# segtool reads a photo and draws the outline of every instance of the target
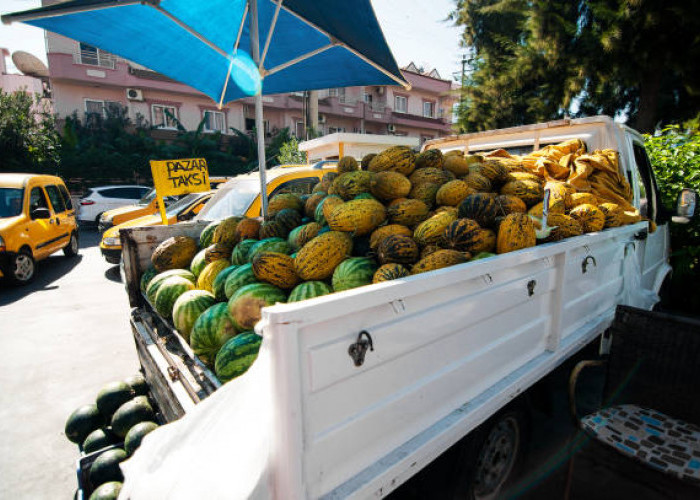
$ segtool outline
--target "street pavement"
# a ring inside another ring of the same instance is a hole
[[[4,283],[0,285],[0,427],[0,499],[71,499],[77,487],[75,466],[79,453],[77,446],[67,440],[63,432],[66,419],[76,407],[94,402],[98,391],[106,383],[135,374],[139,368],[129,325],[129,307],[123,285],[119,280],[118,267],[106,263],[99,252],[99,234],[93,230],[81,231],[81,250],[78,258],[67,258],[60,252],[39,263],[37,279],[27,287],[15,288]]]

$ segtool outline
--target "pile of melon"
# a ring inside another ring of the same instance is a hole
[[[91,492],[90,500],[116,499],[121,488],[123,477],[119,464],[134,453],[145,436],[158,427],[154,408],[148,396],[148,386],[140,374],[121,381],[113,382],[106,385],[99,391],[94,402],[77,408],[69,417],[65,425],[65,434],[68,439],[78,445],[84,454],[95,454],[94,461],[91,463],[88,476],[89,484],[82,486]]]
[[[566,238],[638,221],[640,216],[586,192],[578,192],[567,182],[548,180],[509,157],[465,155],[460,152],[443,153],[435,149],[416,154],[406,147],[394,147],[363,159],[361,166],[352,157],[342,157],[335,172],[326,173],[310,195],[278,194],[270,199],[268,221],[234,216],[209,224],[197,240],[185,237],[169,238],[154,251],[151,268],[142,275],[141,288],[160,315],[170,320],[199,358],[225,382],[245,372],[256,357],[262,339],[252,331],[263,307],[279,302],[292,302],[434,270]],[[550,190],[548,232],[541,231],[545,190]]]

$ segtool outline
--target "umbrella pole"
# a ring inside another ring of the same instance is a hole
[[[262,91],[255,96],[255,117],[257,138],[258,158],[261,195],[262,214],[265,221],[268,217],[268,198],[267,193],[266,170],[265,145],[264,140],[265,136],[263,116]],[[250,36],[253,61],[260,66],[260,57],[259,36],[258,21],[257,0],[248,0],[250,15]]]

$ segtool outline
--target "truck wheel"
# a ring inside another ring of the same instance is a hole
[[[461,500],[484,500],[500,498],[503,488],[517,468],[524,448],[526,419],[523,411],[517,408],[503,410],[484,424],[465,439],[458,467],[453,498]]]
[[[10,264],[10,278],[13,283],[19,285],[24,285],[30,283],[35,278],[36,272],[36,263],[30,251],[24,248],[14,255]]]
[[[65,256],[69,257],[73,257],[78,255],[79,249],[79,242],[77,232],[72,232],[69,243],[63,250]]]

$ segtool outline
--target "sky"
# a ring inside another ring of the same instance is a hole
[[[453,79],[453,74],[461,70],[461,56],[465,49],[459,48],[460,30],[445,21],[454,4],[453,0],[433,0],[429,2],[422,0],[372,0],[372,4],[385,36],[399,66],[403,67],[412,62],[428,71],[436,67],[443,79]],[[19,50],[29,52],[46,62],[44,35],[41,29],[21,24],[0,25],[0,46],[8,49],[12,52]],[[41,0],[0,0],[0,14],[36,8],[41,5]],[[9,57],[7,61],[10,72],[16,72]]]

